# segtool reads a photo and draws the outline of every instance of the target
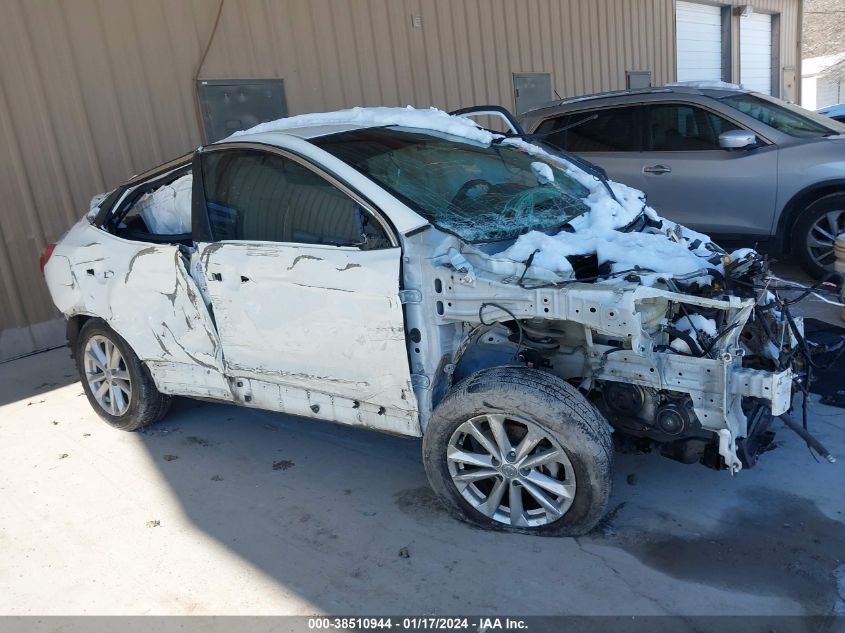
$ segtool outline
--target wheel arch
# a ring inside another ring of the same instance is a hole
[[[816,183],[807,187],[795,194],[784,207],[779,217],[775,234],[778,242],[779,250],[784,253],[791,253],[792,247],[788,234],[799,218],[804,209],[817,200],[828,195],[836,193],[845,193],[845,178],[838,178]]]
[[[80,333],[86,322],[95,317],[91,315],[82,313],[67,316],[66,323],[66,330],[67,344],[70,350],[71,357],[76,359],[76,350]]]

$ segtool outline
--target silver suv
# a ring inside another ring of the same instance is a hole
[[[832,268],[834,238],[845,230],[845,125],[777,99],[726,84],[711,87],[672,85],[660,88],[593,95],[557,101],[524,114],[521,122],[526,132],[541,134],[546,143],[576,154],[604,168],[611,178],[646,192],[649,202],[668,218],[707,233],[725,243],[764,244],[773,252],[794,254],[809,274],[819,277]]]

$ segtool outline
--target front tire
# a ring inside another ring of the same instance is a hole
[[[124,339],[120,336],[101,319],[91,319],[85,323],[79,333],[75,355],[84,391],[92,407],[109,425],[120,430],[133,431],[160,420],[167,412],[172,399],[158,391],[148,371]]]
[[[435,410],[423,437],[424,465],[432,488],[457,518],[487,528],[551,536],[578,536],[590,531],[604,514],[610,496],[613,449],[608,425],[594,407],[573,387],[556,376],[538,370],[519,367],[500,367],[478,371],[456,385]]]
[[[835,259],[834,244],[837,236],[845,231],[845,193],[841,192],[823,196],[808,206],[794,225],[792,251],[797,257],[803,269],[813,278],[818,279],[832,271]]]

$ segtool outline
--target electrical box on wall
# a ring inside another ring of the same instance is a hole
[[[513,73],[514,100],[515,108],[517,114],[521,114],[533,107],[548,103],[551,99],[551,75],[548,73]]]
[[[197,86],[202,112],[204,128],[208,142],[213,142],[224,138],[237,131],[249,128],[260,123],[284,117],[288,115],[283,79],[226,79],[224,80],[199,80]]]
[[[634,71],[628,70],[626,73],[626,89],[632,90],[648,88],[651,87],[651,71]]]

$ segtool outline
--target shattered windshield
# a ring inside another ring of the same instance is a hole
[[[525,148],[507,144],[487,144],[433,132],[423,132],[394,127],[379,127],[344,132],[314,139],[314,143],[368,176],[435,225],[471,242],[495,241],[515,238],[532,230],[556,232],[572,218],[589,210],[585,200],[590,191],[552,161],[528,154]]]

